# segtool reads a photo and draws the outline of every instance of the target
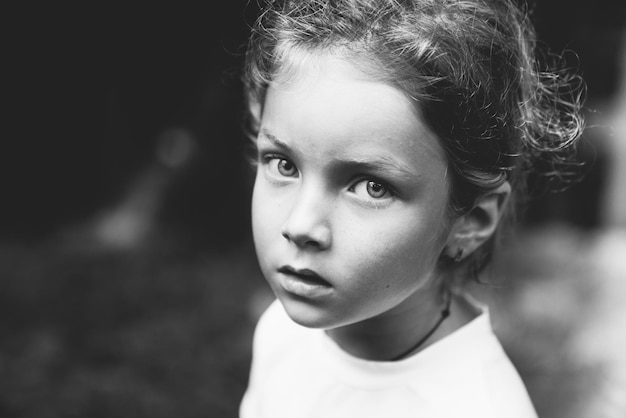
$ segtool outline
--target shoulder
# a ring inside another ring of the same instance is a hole
[[[285,311],[282,305],[278,300],[274,300],[261,316],[258,322],[254,333],[253,346],[253,357],[255,362],[257,361],[261,362],[270,361],[275,357],[299,344],[306,335],[308,330],[292,321]]]
[[[457,347],[464,352],[466,361],[465,377],[472,377],[465,380],[466,386],[472,388],[473,396],[473,402],[483,404],[486,410],[490,410],[494,417],[504,416],[514,418],[536,418],[536,413],[521,377],[515,368],[492,329],[489,310],[485,306],[483,313],[469,326],[473,328],[463,336],[467,339]]]
[[[490,404],[495,416],[501,416],[525,418],[533,418],[537,416],[530,398],[520,375],[508,356],[492,328],[490,312],[487,306],[470,299],[470,303],[480,306],[482,312],[475,330],[476,349],[473,353],[477,360],[476,365],[478,376],[483,383],[482,393],[486,401]]]
[[[275,342],[285,342],[299,334],[303,333],[305,329],[291,320],[285,311],[282,305],[278,300],[274,300],[262,314],[256,326],[254,339],[254,343],[266,341],[268,338]]]
[[[281,406],[285,401],[283,397],[287,393],[294,397],[290,391],[298,385],[302,386],[303,382],[297,381],[307,374],[294,371],[299,368],[308,367],[306,362],[294,360],[298,353],[309,349],[307,334],[312,331],[298,325],[289,318],[281,304],[275,300],[265,311],[258,320],[253,339],[252,359],[248,386],[240,407],[240,417],[285,416],[274,412],[285,410]]]
[[[490,401],[494,410],[498,416],[518,417],[523,418],[532,417],[536,417],[536,413],[521,377],[499,342],[495,336],[492,336],[492,349],[487,352],[482,360],[483,364],[482,371],[485,389],[485,395]]]
[[[414,359],[406,359],[407,366],[412,364],[419,373],[415,381],[417,391],[427,392],[429,399],[435,400],[436,410],[447,416],[533,418],[537,416],[522,380],[492,330],[489,313],[485,306],[481,306],[482,313],[461,328],[417,354]],[[454,398],[454,403],[445,401]]]

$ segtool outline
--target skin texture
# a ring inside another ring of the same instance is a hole
[[[257,144],[259,159],[253,197],[253,235],[261,269],[269,284],[293,321],[308,327],[322,328],[347,351],[361,357],[376,359],[389,358],[409,347],[428,331],[438,319],[443,304],[439,285],[443,276],[437,264],[453,229],[446,210],[449,199],[446,157],[436,138],[422,121],[415,104],[398,89],[371,79],[341,58],[321,56],[304,67],[291,68],[287,77],[278,77],[267,92]],[[306,274],[292,274],[306,268]]]

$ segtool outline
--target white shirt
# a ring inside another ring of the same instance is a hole
[[[487,309],[470,323],[412,356],[395,362],[363,360],[346,353],[322,330],[302,327],[290,319],[279,302],[275,301],[262,316],[255,331],[252,365],[249,386],[240,407],[240,418],[371,418],[434,417],[536,418],[536,414],[522,381],[492,331]]]

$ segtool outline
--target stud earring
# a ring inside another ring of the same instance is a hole
[[[463,258],[464,253],[464,249],[461,247],[460,246],[457,250],[457,252],[453,260],[454,260],[455,263],[459,263]]]

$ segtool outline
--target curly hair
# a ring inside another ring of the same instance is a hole
[[[583,129],[581,106],[584,84],[578,76],[551,69],[539,61],[535,32],[525,12],[509,0],[268,0],[262,13],[253,27],[247,50],[244,80],[248,101],[251,136],[255,137],[267,88],[279,72],[285,70],[290,56],[310,52],[336,54],[366,65],[372,76],[397,87],[413,98],[425,121],[437,135],[448,157],[451,175],[450,213],[457,216],[472,210],[477,198],[508,181],[512,185],[514,201],[526,195],[526,178],[529,171],[540,172],[551,181],[566,181],[572,174],[575,144]],[[491,258],[496,235],[462,262],[476,277]]]

